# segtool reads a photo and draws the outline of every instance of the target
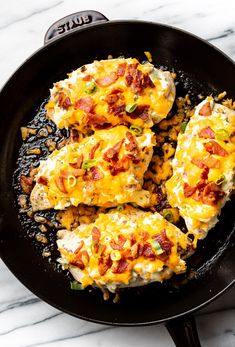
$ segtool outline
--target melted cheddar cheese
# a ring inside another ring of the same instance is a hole
[[[233,188],[235,161],[235,144],[230,140],[235,131],[235,112],[222,105],[215,103],[212,97],[207,97],[204,101],[197,106],[194,114],[187,125],[185,133],[179,135],[175,157],[173,160],[173,176],[167,181],[166,185],[168,200],[173,207],[178,207],[181,215],[185,220],[187,228],[189,233],[194,234],[196,245],[197,239],[203,239],[207,234],[208,230],[212,228],[218,221],[217,217],[228,198]]]
[[[174,101],[175,95],[175,88],[173,79],[168,71],[157,70],[151,63],[140,64],[137,59],[127,58],[129,59],[120,58],[109,60],[95,61],[91,64],[85,65],[69,74],[67,79],[57,82],[50,91],[51,95],[47,107],[47,115],[60,128],[75,128],[81,132],[86,133],[92,130],[102,129],[121,124],[129,125],[131,124],[140,127],[150,127],[155,123],[166,117],[170,110]]]
[[[74,143],[67,145],[59,150],[55,150],[45,161],[41,161],[36,178],[36,184],[32,191],[30,199],[34,211],[51,208],[59,209],[63,209],[71,205],[76,206],[82,203],[89,205],[103,206],[107,207],[128,202],[134,202],[141,206],[145,206],[149,205],[150,193],[142,189],[143,179],[144,174],[147,169],[152,156],[154,140],[154,135],[150,129],[145,129],[142,134],[138,136],[133,132],[124,126],[118,126],[108,130],[100,130],[95,132],[94,135],[84,138],[80,143]]]
[[[186,266],[185,261],[181,258],[182,253],[186,254],[192,247],[190,241],[185,234],[181,232],[178,228],[167,221],[159,213],[144,212],[137,209],[127,208],[121,212],[114,210],[105,215],[101,213],[94,223],[87,225],[81,225],[73,231],[63,230],[59,231],[57,244],[61,257],[59,261],[64,268],[68,268],[76,280],[80,282],[84,288],[89,285],[95,285],[103,288],[107,288],[113,292],[119,287],[143,285],[155,281],[162,281],[169,278],[174,273],[178,274],[186,271]]]

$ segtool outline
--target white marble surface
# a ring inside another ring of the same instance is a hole
[[[235,59],[235,0],[214,1],[208,0],[112,0],[33,0],[0,0],[0,86],[2,86],[11,73],[32,53],[42,45],[44,33],[53,21],[70,13],[86,9],[93,9],[102,12],[110,19],[141,19],[170,24],[194,33],[208,40]],[[27,347],[31,346],[60,347],[68,346],[107,347],[111,345],[115,347],[143,346],[150,347],[154,346],[165,347],[173,346],[171,339],[163,326],[128,328],[108,327],[82,321],[62,313],[46,304],[32,294],[17,281],[0,260],[0,347]],[[204,347],[235,347],[235,310],[231,309],[210,314],[199,315],[197,319],[199,334]]]

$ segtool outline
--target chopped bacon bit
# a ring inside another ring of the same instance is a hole
[[[82,110],[88,113],[90,113],[94,107],[94,99],[93,101],[92,97],[88,96],[86,97],[82,97],[75,102],[75,109],[77,109],[77,108]]]
[[[220,164],[221,164],[220,160],[213,158],[215,157],[210,156],[206,159],[204,159],[204,161],[205,165],[206,165],[210,168],[220,168]]]
[[[184,195],[185,197],[189,197],[193,195],[196,191],[197,188],[195,187],[191,187],[188,183],[184,183]]]
[[[193,164],[202,169],[205,167],[204,160],[199,159],[195,158],[192,158],[191,161]]]
[[[78,156],[77,159],[76,163],[69,163],[70,166],[76,169],[80,169],[82,165],[83,159],[83,154],[82,154]]]
[[[80,253],[76,254],[75,260],[74,258],[70,263],[71,265],[79,267],[82,270],[84,270],[85,266],[89,261],[89,253],[88,255],[87,251],[81,251]]]
[[[131,152],[137,150],[138,150],[138,145],[135,137],[131,132],[127,131],[126,134],[127,139],[129,142],[130,143],[125,143],[125,146],[126,150]]]
[[[120,151],[122,145],[124,141],[124,139],[118,142],[111,148],[110,148],[104,153],[103,158],[104,160],[108,162],[117,161],[118,159],[118,155]]]
[[[62,176],[57,177],[55,179],[55,183],[57,187],[61,192],[66,194],[67,192],[66,188],[64,184],[64,180]]]
[[[117,162],[112,164],[113,165],[109,165],[108,168],[109,169],[112,176],[115,176],[120,173],[123,172],[127,171],[129,168],[129,159],[126,157],[123,158]]]
[[[116,274],[120,274],[124,272],[128,269],[129,264],[126,260],[122,259],[120,259],[116,268],[115,268],[111,271]]]
[[[76,249],[74,252],[75,254],[79,253],[79,252],[84,245],[84,241],[82,239],[80,243],[80,244]]]
[[[192,158],[191,162],[195,165],[202,169],[203,168],[206,166],[211,169],[214,168],[220,168],[220,160],[213,158],[215,157],[210,156],[209,157],[202,160],[203,159],[200,159]]]
[[[134,119],[135,119],[139,118],[143,120],[143,121],[147,121],[149,119],[149,115],[148,110],[150,106],[148,105],[138,105],[134,111],[135,112],[133,112],[127,115],[131,118]]]
[[[106,117],[101,115],[95,114],[90,113],[88,116],[87,123],[89,125],[94,125],[92,126],[96,129],[105,129],[109,128],[112,124],[108,122],[107,118]]]
[[[228,155],[229,153],[221,146],[215,141],[211,140],[213,141],[211,141],[204,143],[204,146],[207,152],[211,154],[216,154],[220,156],[224,156],[223,157]]]
[[[97,181],[103,178],[104,176],[104,175],[97,166],[93,166],[95,167],[91,167],[90,170],[92,178],[92,180]]]
[[[92,76],[88,74],[88,75],[85,76],[81,79],[84,81],[91,81],[93,77]]]
[[[208,126],[208,127],[203,128],[199,133],[199,138],[208,138],[213,139],[215,138],[215,134],[213,130]]]
[[[108,110],[109,113],[111,114],[111,113],[115,115],[115,116],[122,117],[124,115],[125,109],[125,104],[120,104],[122,105],[109,105]]]
[[[69,97],[63,92],[59,92],[58,101],[59,106],[64,108],[67,109],[72,105],[72,103]]]
[[[145,242],[149,237],[149,233],[144,231],[140,233],[140,237],[141,236],[143,241]]]
[[[79,134],[77,130],[75,129],[71,129],[70,132],[70,139],[72,143],[77,142],[79,142]]]
[[[91,233],[92,233],[92,241],[98,243],[100,239],[101,234],[99,229],[95,226],[94,226]]]
[[[122,250],[124,245],[126,241],[126,238],[122,235],[118,235],[118,242],[116,242],[113,240],[110,241],[110,246],[115,250]]]
[[[203,170],[200,176],[202,178],[200,179],[207,180],[208,179],[209,169],[209,167],[205,166],[203,169]]]
[[[38,179],[38,183],[44,185],[48,185],[48,179],[44,176],[40,176]]]
[[[73,177],[77,178],[84,175],[86,171],[85,169],[74,169],[73,171],[65,170],[61,170],[60,172],[60,176],[62,179],[66,179],[70,176],[75,176]]]
[[[133,78],[130,74],[129,72],[125,77],[127,87],[128,86],[130,86],[132,84],[133,80]]]
[[[202,196],[202,202],[205,204],[212,205],[212,206],[217,204],[218,201],[224,197],[225,193],[213,182],[209,182],[205,187]]]
[[[109,256],[101,257],[99,258],[98,263],[98,270],[101,276],[103,276],[112,265],[112,261],[110,255]]]
[[[155,87],[154,83],[153,82],[150,78],[148,74],[144,74],[142,71],[137,68],[138,64],[129,64],[127,68],[127,73],[125,77],[126,85],[129,86],[130,86],[131,90],[135,93],[141,94],[145,88],[149,87],[151,88]]]
[[[212,114],[212,110],[210,104],[210,102],[206,102],[199,111],[199,115],[206,116],[210,116]]]
[[[119,76],[124,76],[126,68],[126,63],[122,63],[118,65],[117,74]]]
[[[104,87],[110,86],[112,84],[118,79],[118,75],[114,72],[110,73],[110,75],[107,75],[103,77],[97,79],[96,82],[99,86]]]
[[[136,154],[127,154],[125,157],[129,159],[135,164],[137,164],[142,160],[141,157],[140,157]]]
[[[151,260],[155,260],[156,257],[154,252],[150,244],[149,243],[145,243],[147,244],[144,244],[142,253],[143,257]]]
[[[89,159],[94,159],[95,153],[98,148],[99,148],[100,144],[100,142],[97,143],[92,147],[90,152],[89,155]]]
[[[105,97],[105,101],[110,105],[110,104],[114,104],[118,101],[119,97],[118,94],[110,94]]]
[[[165,229],[162,232],[156,235],[152,236],[152,238],[159,242],[160,245],[163,251],[168,255],[169,255],[173,246],[173,245],[172,241],[168,239]]]
[[[30,194],[32,190],[33,186],[33,179],[30,177],[23,175],[21,175],[20,180],[20,184],[22,189],[25,194]]]

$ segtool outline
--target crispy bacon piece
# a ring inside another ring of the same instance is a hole
[[[33,179],[30,177],[23,175],[21,175],[20,180],[20,184],[22,189],[24,193],[29,194],[31,193],[33,186]]]
[[[209,169],[207,166],[205,166],[202,171],[201,176],[200,174],[201,179],[206,180],[208,179]]]
[[[202,169],[203,168],[206,166],[210,169],[216,168],[220,168],[220,160],[216,159],[212,156],[210,156],[204,159],[200,159],[192,158],[191,162],[195,165]]]
[[[130,87],[133,92],[134,93],[141,94],[145,88],[150,87],[152,88],[155,87],[155,86],[153,82],[150,78],[148,74],[144,74],[142,71],[137,68],[138,66],[138,64],[129,64],[127,68],[127,73],[125,77],[126,85]]]
[[[65,108],[63,109],[68,109],[72,104],[72,103],[69,97],[63,92],[59,92],[58,101],[59,106]]]
[[[152,238],[159,242],[160,245],[163,251],[168,255],[169,255],[173,246],[173,245],[172,241],[168,239],[165,229],[160,233],[152,236]]]
[[[78,246],[74,252],[76,254],[78,254],[81,249],[84,245],[84,241],[82,239],[79,246]]]
[[[204,143],[204,146],[207,152],[211,154],[216,154],[220,156],[224,156],[223,157],[228,155],[228,152],[221,146],[215,141],[211,140],[213,141],[211,141]]]
[[[100,87],[105,87],[109,86],[115,82],[118,78],[118,77],[117,73],[113,72],[111,72],[110,75],[107,75],[97,79],[96,82]]]
[[[120,173],[123,172],[127,171],[129,168],[129,159],[126,157],[125,157],[115,162],[111,164],[113,165],[109,165],[108,168],[109,169],[112,176],[115,176]]]
[[[126,65],[126,63],[122,63],[118,65],[117,74],[117,76],[124,76],[126,68],[127,63]]]
[[[55,179],[55,183],[57,187],[61,192],[66,194],[67,192],[66,188],[64,184],[64,180],[62,176],[57,177]]]
[[[122,145],[124,141],[124,139],[118,142],[112,147],[110,148],[104,153],[103,158],[104,160],[108,162],[117,161],[118,159],[118,155],[120,151]]]
[[[112,261],[110,255],[102,257],[101,256],[98,260],[98,270],[101,276],[103,276],[112,265]]]
[[[71,129],[70,132],[70,139],[72,143],[77,142],[79,142],[79,134],[77,130],[75,129]]]
[[[98,243],[100,239],[101,233],[99,229],[95,226],[94,226],[91,233],[92,233],[92,240],[93,242]]]
[[[114,104],[118,101],[119,97],[118,94],[109,94],[105,97],[105,101],[110,105]]]
[[[83,161],[83,154],[82,154],[78,156],[77,159],[76,163],[69,163],[69,165],[75,169],[80,169],[82,165]]]
[[[70,176],[75,176],[73,177],[77,178],[84,175],[86,171],[85,169],[75,169],[71,171],[69,170],[61,170],[60,172],[60,176],[62,179],[66,179]]]
[[[98,148],[99,148],[100,144],[100,142],[97,143],[92,147],[90,152],[89,155],[89,159],[94,159],[95,153]]]
[[[89,96],[85,96],[87,97],[82,97],[75,102],[75,109],[80,109],[88,113],[89,113],[93,110],[94,106],[94,100]]]
[[[201,130],[199,133],[199,138],[206,138],[215,139],[215,134],[213,130],[208,126],[202,129]]]
[[[210,116],[212,114],[212,110],[210,104],[210,102],[206,102],[199,111],[199,115],[206,116]]]
[[[197,188],[195,187],[191,187],[188,183],[184,183],[184,195],[185,197],[189,197],[193,195],[196,191]]]
[[[109,128],[112,124],[108,122],[108,121],[106,117],[101,115],[90,113],[88,116],[87,120],[87,124],[90,125],[94,125],[92,126],[96,129],[105,129]]]
[[[125,147],[127,151],[134,152],[132,151],[138,150],[138,145],[135,137],[131,132],[127,131],[126,134],[127,139],[129,142],[130,143],[125,143]]]
[[[203,191],[202,198],[202,202],[205,204],[212,205],[212,206],[217,204],[219,200],[220,200],[224,197],[225,193],[213,182],[209,182],[205,187]]]
[[[82,79],[82,80],[87,81],[91,81],[93,77],[92,76],[88,74],[89,75],[84,76]]]
[[[138,164],[141,160],[141,156],[140,158],[137,154],[127,154],[125,157],[131,160],[134,164]]]
[[[129,263],[124,259],[120,259],[118,262],[117,268],[116,266],[112,271],[112,272],[116,274],[120,274],[124,272],[128,269]]]
[[[147,244],[144,244],[142,252],[143,257],[147,259],[154,260],[155,260],[156,257],[154,252],[150,244],[149,243],[145,243]]]
[[[118,235],[118,242],[116,242],[113,240],[110,241],[110,246],[115,250],[122,250],[124,245],[126,241],[126,238],[122,235]]]
[[[147,121],[149,119],[149,115],[148,110],[150,106],[148,105],[138,105],[135,110],[135,111],[129,114],[128,112],[128,116],[133,119],[135,119],[139,118],[143,120],[143,121]]]
[[[93,181],[97,181],[103,178],[104,176],[103,174],[97,166],[92,167],[90,168],[91,176]]]
[[[48,179],[44,176],[40,176],[38,179],[38,183],[44,185],[48,185]]]
[[[80,253],[76,254],[75,260],[74,258],[70,263],[70,264],[78,267],[82,270],[84,270],[85,266],[89,261],[89,255],[87,251],[81,251]]]

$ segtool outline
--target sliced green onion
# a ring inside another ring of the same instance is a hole
[[[70,289],[73,290],[84,290],[84,289],[81,284],[82,283],[80,283],[75,280],[73,281],[71,281],[70,284]]]
[[[117,205],[117,210],[120,212],[124,210],[124,206],[121,204],[119,205]]]
[[[131,132],[132,131],[137,135],[141,135],[143,130],[141,127],[135,125],[131,125],[130,128]]]
[[[226,183],[226,179],[225,175],[221,174],[217,179],[216,182],[215,180],[216,185],[221,185],[225,183]]]
[[[171,223],[175,222],[174,221],[173,213],[169,210],[168,211],[167,209],[163,211],[162,215],[165,219]]]
[[[153,68],[155,69],[151,72],[150,76],[153,81],[157,81],[155,80],[160,79],[160,75],[158,71],[156,70],[158,69]]]
[[[131,203],[131,204],[134,208],[138,208],[138,204],[134,202]]]
[[[162,248],[161,247],[160,243],[156,240],[151,240],[150,242],[152,247],[153,247],[157,254],[158,255],[162,254],[164,252]]]
[[[219,129],[215,132],[216,138],[216,139],[224,141],[229,140],[229,134],[227,130],[225,129]]]
[[[184,133],[186,129],[188,123],[189,122],[185,121],[181,123],[180,127],[182,132]]]
[[[97,161],[94,159],[88,159],[84,161],[82,165],[82,169],[88,169],[93,167],[97,165]]]
[[[130,113],[134,112],[137,106],[137,104],[135,103],[131,103],[133,104],[127,104],[125,108],[125,111],[129,113]]]
[[[97,87],[95,83],[93,82],[87,82],[85,89],[85,93],[90,94],[94,93],[96,91]]]

